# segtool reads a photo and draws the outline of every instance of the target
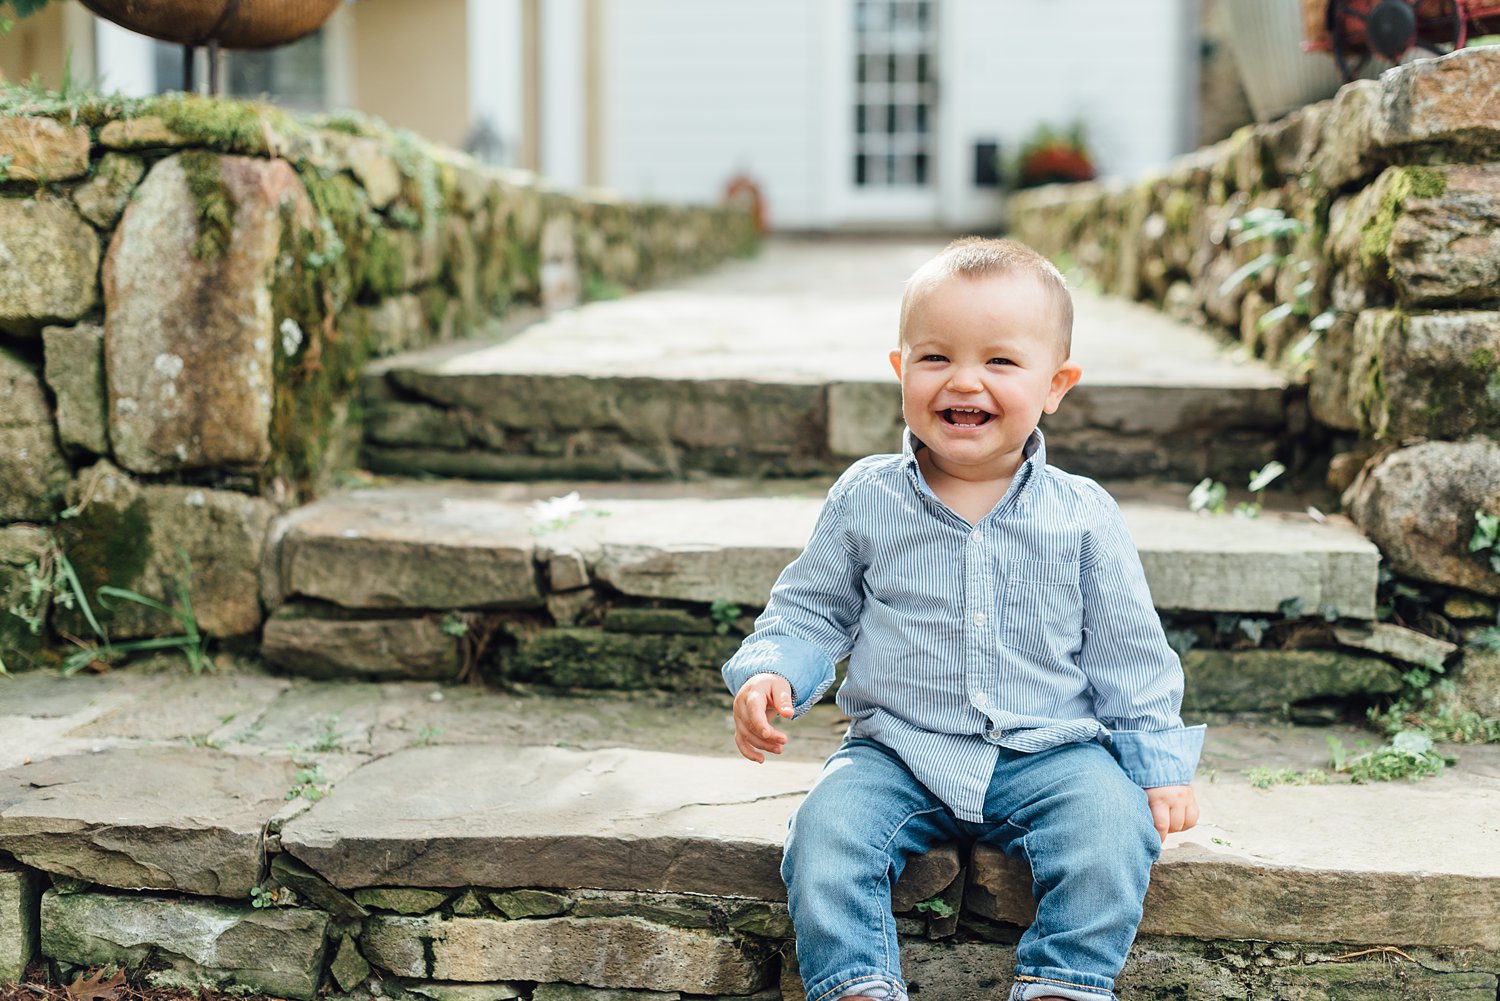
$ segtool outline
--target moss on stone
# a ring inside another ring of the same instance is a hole
[[[192,197],[197,207],[197,235],[193,247],[194,257],[207,264],[213,264],[226,253],[232,241],[236,206],[233,194],[223,180],[219,154],[206,150],[187,150],[180,154],[180,162]]]
[[[358,280],[359,297],[372,299],[397,294],[405,289],[405,262],[399,246],[382,225],[373,229],[361,259]]]
[[[55,532],[58,543],[72,565],[82,589],[92,602],[103,584],[139,591],[151,553],[151,527],[146,499],[137,497],[122,505],[95,502],[86,506],[77,517],[60,523]],[[86,636],[90,630],[80,610],[53,607],[59,630]],[[92,608],[100,622],[107,627],[112,616],[110,610],[95,603]]]
[[[570,688],[616,689],[622,690],[657,688],[685,691],[715,690],[722,684],[718,668],[731,656],[739,643],[735,637],[610,633],[590,628],[558,628],[535,634],[502,659],[502,671],[507,678]]]
[[[275,137],[297,133],[302,129],[285,111],[268,104],[182,94],[172,94],[155,99],[143,108],[141,113],[157,115],[172,132],[190,141],[222,152],[255,155],[274,153]]]
[[[294,206],[285,208],[282,245],[273,293],[273,313],[278,330],[274,348],[277,394],[272,413],[272,472],[302,487],[332,471],[321,468],[338,421],[339,407],[357,384],[361,370],[373,353],[368,324],[341,322],[359,287],[374,226],[364,191],[347,176],[305,167],[300,175],[315,213],[313,226],[298,220]]]
[[[1443,171],[1428,167],[1413,166],[1393,168],[1389,171],[1390,178],[1376,210],[1362,228],[1359,255],[1359,260],[1364,267],[1372,270],[1382,261],[1386,262],[1395,225],[1408,198],[1438,198],[1446,192],[1447,181]]]
[[[1190,193],[1181,189],[1175,189],[1168,194],[1163,203],[1163,214],[1169,234],[1183,234],[1188,233],[1197,210],[1196,202]]]

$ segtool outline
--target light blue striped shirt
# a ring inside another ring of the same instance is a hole
[[[1153,607],[1139,557],[1116,503],[1098,483],[1046,466],[1042,433],[1034,431],[1023,462],[1001,502],[975,526],[938,501],[922,475],[913,449],[920,447],[908,429],[902,454],[871,456],[852,465],[831,488],[805,551],[783,571],[755,628],[722,671],[732,693],[760,671],[782,675],[791,683],[797,716],[806,712],[835,681],[835,663],[850,658],[836,702],[851,718],[849,736],[874,739],[895,751],[919,779],[962,819],[979,822],[1000,746],[1031,753],[1069,742],[1099,739],[1110,745],[1129,777],[1143,787],[1187,784],[1196,769],[1205,727],[1184,727],[1179,715],[1184,677]]]

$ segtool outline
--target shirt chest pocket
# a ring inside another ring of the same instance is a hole
[[[1080,646],[1083,623],[1083,611],[1077,564],[1014,559],[1007,566],[1002,611],[1004,626],[999,640],[1004,646],[1042,660],[1071,659]]]

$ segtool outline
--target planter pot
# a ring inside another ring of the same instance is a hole
[[[1302,3],[1298,0],[1230,0],[1224,6],[1230,30],[1230,44],[1249,103],[1258,122],[1270,121],[1306,104],[1332,97],[1342,82],[1337,67],[1326,54],[1304,52]]]
[[[83,5],[98,15],[132,31],[165,41],[186,45],[204,45],[215,41],[226,49],[261,49],[287,44],[315,31],[332,15],[342,0],[81,0]]]

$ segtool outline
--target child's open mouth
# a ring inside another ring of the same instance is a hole
[[[945,423],[956,426],[967,427],[975,427],[983,425],[993,419],[994,415],[976,408],[949,408],[940,412]]]

